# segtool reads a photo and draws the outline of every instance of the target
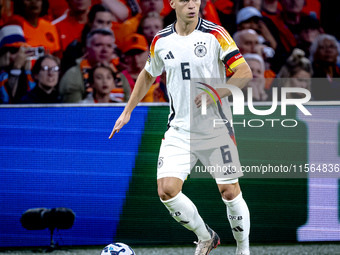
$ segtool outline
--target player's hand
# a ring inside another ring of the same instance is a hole
[[[123,112],[117,120],[113,129],[109,137],[110,140],[116,132],[118,133],[123,126],[129,122],[130,118],[130,114],[127,114]]]
[[[194,100],[195,103],[197,107],[198,108],[202,106],[202,95],[205,94],[206,96],[206,104],[207,106],[214,103],[214,100],[211,98],[212,97],[205,92],[201,92],[203,93],[198,94]]]

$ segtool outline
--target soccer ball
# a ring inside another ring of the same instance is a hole
[[[100,255],[135,255],[135,253],[132,249],[132,248],[125,244],[121,243],[114,243],[106,246],[102,251]]]

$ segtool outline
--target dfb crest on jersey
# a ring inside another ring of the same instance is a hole
[[[199,42],[193,45],[196,46],[194,51],[196,56],[202,58],[200,57],[204,57],[206,55],[207,51],[206,47],[204,45],[207,43],[203,42]]]

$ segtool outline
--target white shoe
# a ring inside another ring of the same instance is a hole
[[[214,247],[214,250],[220,243],[220,239],[218,235],[211,229],[206,225],[207,229],[211,235],[211,239],[204,241],[199,240],[198,242],[193,242],[197,245],[196,248],[194,255],[208,255]]]

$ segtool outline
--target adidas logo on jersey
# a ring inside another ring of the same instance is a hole
[[[169,52],[164,59],[166,60],[169,59],[175,59],[171,51],[169,51]]]

